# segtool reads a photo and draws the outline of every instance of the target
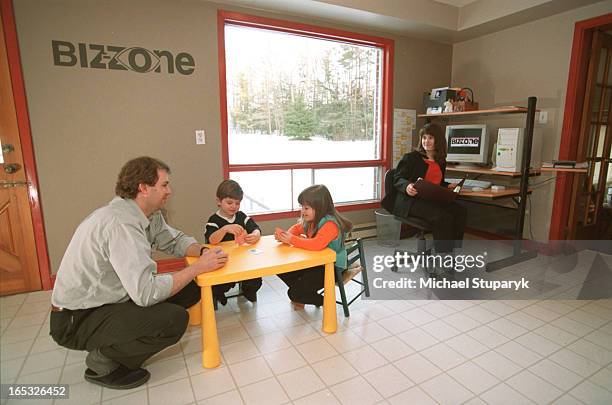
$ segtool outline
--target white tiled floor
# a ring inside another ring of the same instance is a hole
[[[313,308],[294,311],[285,296],[286,287],[277,278],[266,278],[257,305],[235,299],[218,311],[217,317],[224,364],[212,371],[201,368],[200,328],[190,327],[180,343],[157,355],[145,364],[153,376],[147,385],[127,392],[104,389],[83,381],[84,353],[59,348],[49,337],[49,291],[0,298],[0,374],[2,383],[70,383],[70,399],[55,404],[241,404],[461,404],[533,403],[612,404],[612,300],[576,301],[357,301],[352,305],[350,319],[338,312],[339,328],[337,334],[327,335],[320,331],[322,310]]]

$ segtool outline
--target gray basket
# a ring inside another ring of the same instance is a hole
[[[382,246],[397,246],[399,243],[401,228],[401,222],[396,219],[393,215],[384,210],[376,210],[375,212],[377,228],[377,236],[378,244]]]

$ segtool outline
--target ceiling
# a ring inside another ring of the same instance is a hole
[[[580,7],[598,2],[602,0],[213,0],[217,3],[229,4],[273,12],[301,16],[372,29],[378,31],[451,43],[459,42]]]
[[[474,2],[477,0],[433,0],[440,3],[447,4],[452,6],[459,7],[459,8]]]

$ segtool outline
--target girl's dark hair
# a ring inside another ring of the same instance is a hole
[[[163,162],[154,158],[144,156],[130,160],[124,165],[119,173],[115,189],[116,195],[125,199],[134,199],[138,194],[140,184],[145,184],[153,187],[157,182],[159,178],[158,173],[158,169],[170,173],[169,167]]]
[[[328,189],[325,185],[313,185],[303,190],[298,197],[298,202],[302,205],[307,205],[313,208],[315,212],[314,225],[315,227],[323,217],[327,215],[333,216],[337,221],[340,226],[340,231],[343,233],[348,233],[352,228],[352,223],[347,219],[338,213],[334,206],[334,204],[330,193]],[[307,233],[307,228],[303,230]],[[313,235],[314,237],[316,234],[316,230]]]
[[[419,143],[417,149],[421,154],[426,155],[426,152],[422,145],[421,139],[425,134],[430,135],[434,137],[434,145],[435,149],[434,160],[438,162],[441,162],[445,160],[447,155],[447,144],[445,136],[444,131],[440,125],[433,123],[429,123],[424,125],[419,132]]]

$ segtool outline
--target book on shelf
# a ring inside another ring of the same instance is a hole
[[[589,162],[585,162],[587,161],[583,162],[577,162],[574,166],[574,168],[579,169],[587,169],[589,166]]]
[[[551,162],[543,162],[542,165],[543,168],[559,168],[580,169],[584,169],[588,168],[589,164],[588,162],[577,162],[573,160],[554,160]]]

